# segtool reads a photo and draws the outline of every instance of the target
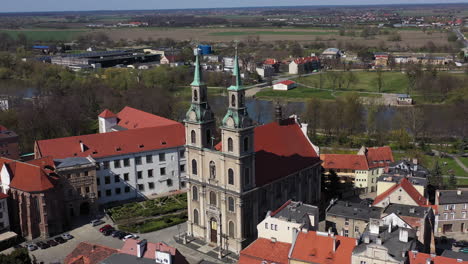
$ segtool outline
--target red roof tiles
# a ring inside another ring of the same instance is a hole
[[[290,80],[286,80],[281,82],[275,83],[277,84],[281,84],[288,85],[295,84],[295,82]]]
[[[356,246],[356,239],[348,237],[338,236],[333,237],[321,235],[319,235],[314,231],[310,231],[306,233],[301,232],[299,233],[291,253],[291,259],[292,259],[309,263],[326,264],[350,264],[351,262],[352,252]],[[333,244],[336,240],[336,251],[333,250]]]
[[[410,251],[408,253],[409,264],[427,264],[427,260],[429,259],[433,262],[429,262],[432,264],[458,264],[462,263],[463,264],[468,264],[468,261],[464,261],[458,262],[457,259],[449,258],[441,256],[432,256],[429,254],[417,252],[418,253],[412,253],[414,252]]]
[[[124,128],[131,129],[153,127],[179,124],[181,123],[165,118],[149,113],[127,106],[116,115],[118,119],[118,125]]]
[[[50,156],[56,159],[71,157],[86,157],[90,156],[95,158],[141,152],[146,151],[171,148],[185,145],[185,133],[183,124],[175,122],[177,124],[164,126],[136,129],[98,134],[85,135],[37,141],[36,144],[37,155],[41,157],[46,156]],[[84,151],[81,150],[80,141],[85,146]]]
[[[0,193],[0,199],[3,199],[8,198],[8,195],[3,193]]]
[[[101,262],[101,261],[118,252],[118,250],[100,245],[87,243],[88,242],[81,242],[71,253],[67,255],[64,261],[64,264],[97,264]]]
[[[420,206],[424,206],[429,205],[429,203],[427,199],[419,193],[411,183],[405,178],[398,184],[396,184],[375,198],[373,205],[375,205],[379,203],[385,199],[392,193],[397,190],[401,187],[411,198],[416,204]]]
[[[394,160],[391,148],[388,146],[385,146],[381,147],[377,147],[367,148],[367,152],[366,154],[369,166],[370,167],[384,167],[388,166],[391,162],[394,162]]]
[[[323,161],[322,166],[326,169],[334,169],[334,170],[338,169],[361,170],[367,170],[369,169],[366,157],[362,155],[352,154],[323,154],[319,156]]]
[[[288,255],[291,245],[290,243],[278,242],[272,242],[271,240],[263,238],[259,238],[256,240],[246,248],[240,252],[238,264],[260,264],[265,263],[262,261],[266,261],[269,263],[288,264]]]
[[[297,64],[302,64],[314,61],[318,61],[320,59],[316,56],[311,56],[307,57],[304,57],[295,59],[294,62]]]
[[[102,112],[101,113],[100,115],[99,113],[99,117],[106,118],[118,117],[117,116],[117,115],[110,111],[111,110],[106,109]]]
[[[12,177],[9,187],[27,192],[39,192],[46,191],[54,187],[55,178],[49,176],[47,172],[41,167],[36,165],[8,159],[4,158],[0,158],[0,163],[7,167]]]

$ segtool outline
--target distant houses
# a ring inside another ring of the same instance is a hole
[[[273,90],[281,91],[285,91],[293,89],[297,87],[297,85],[294,81],[288,80],[280,82],[279,82],[273,85]]]

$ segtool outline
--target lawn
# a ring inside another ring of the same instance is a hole
[[[275,91],[271,88],[264,89],[256,94],[256,97],[264,99],[268,99],[281,98],[286,99],[305,100],[313,97],[321,99],[332,100],[336,98],[332,93],[332,91],[328,91],[320,90],[309,88],[302,87],[298,87],[288,91]]]
[[[153,219],[138,223],[135,223],[127,225],[118,225],[119,230],[134,233],[146,233],[155,231],[166,228],[186,222],[188,218],[187,213],[168,215],[157,219]]]
[[[467,167],[468,167],[468,157],[459,157],[460,161]]]
[[[75,39],[78,35],[87,31],[83,30],[13,30],[0,30],[0,33],[6,33],[15,38],[20,34],[24,34],[28,40],[33,41],[71,41]]]
[[[226,31],[222,32],[214,32],[209,34],[209,35],[214,36],[234,36],[255,35],[309,35],[313,36],[326,35],[337,35],[339,31]]]

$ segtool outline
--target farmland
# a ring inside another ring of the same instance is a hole
[[[84,30],[0,30],[0,33],[6,33],[15,38],[17,38],[19,34],[23,34],[31,41],[71,41],[75,39],[80,34],[87,32]]]

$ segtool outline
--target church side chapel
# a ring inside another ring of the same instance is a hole
[[[320,196],[320,165],[319,150],[307,137],[307,125],[299,122],[297,118],[281,118],[281,108],[276,109],[276,121],[260,126],[255,125],[249,116],[245,102],[245,88],[242,83],[237,51],[236,51],[232,85],[227,88],[229,101],[224,118],[220,122],[220,142],[214,142],[216,130],[216,122],[208,101],[207,86],[203,81],[198,53],[196,59],[194,79],[191,84],[192,102],[184,120],[186,132],[186,148],[188,168],[187,178],[188,184],[188,209],[189,215],[187,236],[197,238],[224,251],[228,250],[237,254],[252,241],[256,239],[256,226],[265,216],[268,211],[277,208],[290,199],[310,204],[317,204]]]

